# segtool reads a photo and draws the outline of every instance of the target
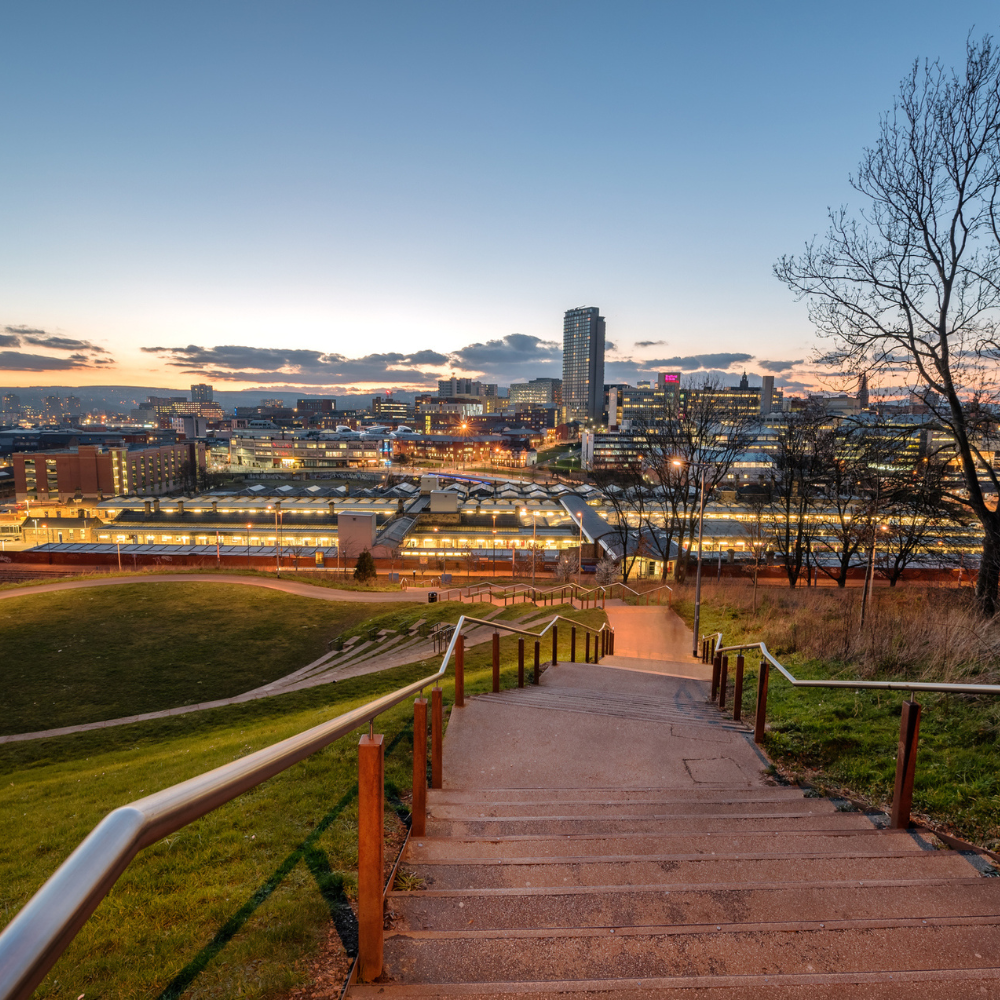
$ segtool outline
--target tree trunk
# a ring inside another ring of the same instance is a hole
[[[987,617],[993,617],[997,611],[997,595],[1000,582],[1000,520],[995,515],[983,520],[984,536],[983,550],[980,567],[976,583],[976,602],[981,613]]]

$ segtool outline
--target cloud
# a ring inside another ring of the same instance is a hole
[[[524,365],[561,361],[562,349],[560,344],[533,336],[514,333],[499,339],[469,345],[451,354],[452,365],[489,374],[506,376],[511,370]]]
[[[6,333],[23,336],[47,336],[46,331],[38,329],[29,328],[24,326],[14,326],[8,325],[4,328]]]
[[[69,338],[53,336],[24,336],[25,343],[35,346],[49,348],[57,350],[86,350],[98,353],[110,353],[105,349],[86,341]]]
[[[768,371],[775,372],[779,372],[787,370],[793,367],[804,363],[804,359],[787,361],[777,361],[759,360],[755,362],[755,365]]]
[[[606,340],[605,344],[605,348],[606,352],[617,352],[617,346],[614,342]]]
[[[4,352],[9,362],[0,366],[12,370],[62,370],[104,364],[114,364],[109,351],[88,341],[52,335],[41,329],[7,325],[0,337],[0,347],[16,347],[27,345],[62,352],[76,352],[63,359],[46,355],[26,354],[19,352]],[[104,355],[108,357],[100,361],[91,355]]]
[[[353,359],[337,354],[306,350],[225,345],[207,348],[196,345],[183,347],[143,347],[142,352],[161,355],[167,366],[221,381],[289,383],[299,385],[316,385],[320,386],[370,382],[384,382],[388,376],[396,381],[429,386],[434,384],[434,376],[420,370],[417,366],[441,365],[449,360],[446,356],[428,349],[408,354],[395,352],[369,355]]]
[[[635,343],[635,347],[644,348],[654,346],[662,346],[667,342],[663,340],[648,340],[646,341],[639,341]]]
[[[78,369],[90,366],[90,360],[85,355],[82,362],[75,357],[63,358],[45,355],[29,354],[16,351],[0,351],[0,370],[15,371],[50,371]]]
[[[652,359],[644,362],[645,370],[660,369],[679,369],[683,371],[691,371],[706,368],[719,368],[724,369],[738,363],[749,361],[754,355],[742,353],[716,353],[710,354],[659,359]]]

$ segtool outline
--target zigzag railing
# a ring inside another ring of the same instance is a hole
[[[543,604],[555,604],[555,595],[559,595],[560,603],[564,603],[568,591],[571,599],[580,600],[583,607],[590,601],[594,607],[599,599],[603,607],[605,600],[615,598],[615,588],[622,600],[626,600],[626,592],[638,601],[644,597],[647,606],[653,593],[657,595],[657,604],[662,603],[663,591],[667,593],[668,607],[671,603],[672,588],[665,584],[647,591],[638,591],[621,582],[589,589],[572,582],[549,588],[539,588],[529,584],[497,585],[488,580],[475,585],[453,588],[438,593],[438,600],[456,599],[450,596],[456,594],[459,601],[489,592],[491,597],[502,598],[505,604],[510,600],[515,603],[519,594],[527,602],[530,593],[532,603],[539,603],[539,595]]]

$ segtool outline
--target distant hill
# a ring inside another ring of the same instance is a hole
[[[45,396],[54,395],[63,397],[71,395],[79,397],[85,410],[94,409],[126,411],[145,401],[149,395],[190,397],[190,387],[92,385],[88,386],[66,386],[0,387],[0,394],[13,393],[19,396],[23,405],[40,407]],[[302,398],[328,398],[330,394],[281,391],[265,388],[231,391],[215,388],[214,397],[227,411],[239,406],[258,405],[262,399],[282,399],[287,406],[294,407],[296,400]],[[362,395],[335,395],[338,409],[350,409],[368,406],[376,392]],[[409,402],[413,400],[415,393],[398,391],[392,395]]]

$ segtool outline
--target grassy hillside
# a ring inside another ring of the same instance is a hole
[[[323,946],[332,927],[351,948],[356,877],[356,750],[360,730],[139,854],[35,995],[40,998],[98,996],[117,1000],[187,996],[212,999],[272,997],[303,981],[307,959]],[[0,927],[7,922],[109,810],[304,730],[436,669],[437,659],[241,705],[52,739],[0,745]],[[386,836],[395,853],[412,779],[412,700],[379,717],[374,728],[386,736]],[[487,643],[467,653],[466,692],[471,695],[491,687],[490,648]],[[503,686],[516,684],[516,638],[502,641]],[[571,613],[595,628],[604,620],[601,611]],[[452,676],[443,685],[446,708],[453,700]],[[560,636],[561,656],[568,657],[568,629]]]

